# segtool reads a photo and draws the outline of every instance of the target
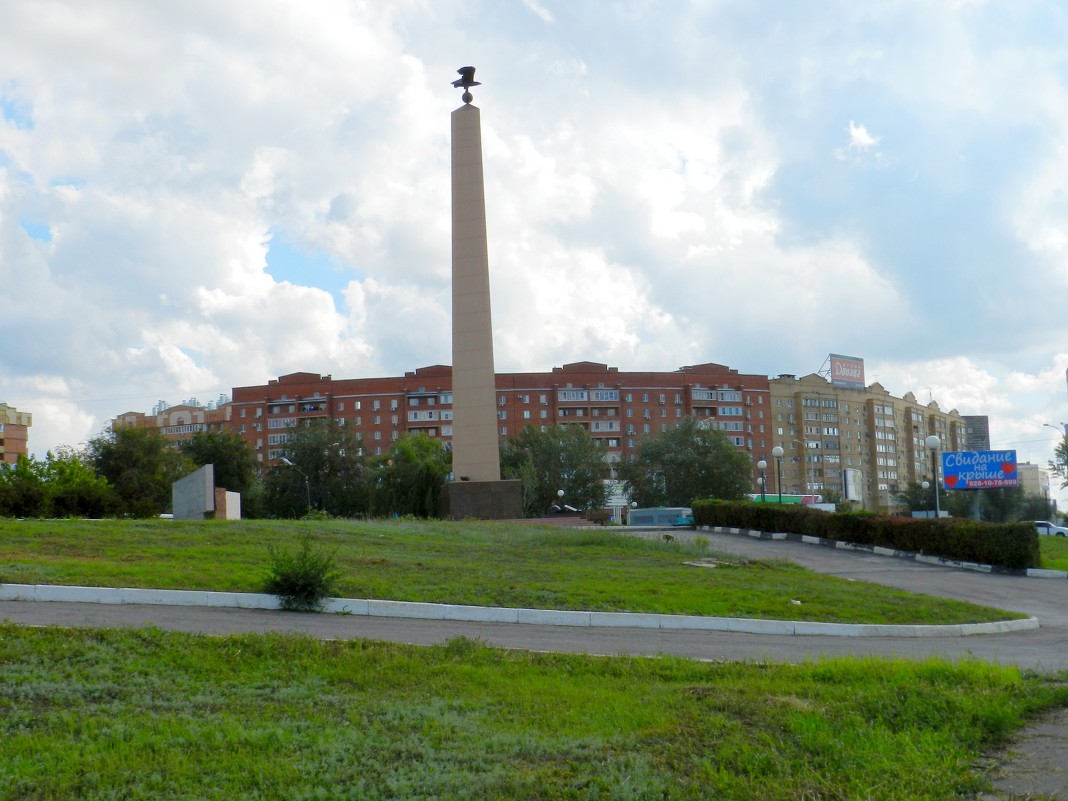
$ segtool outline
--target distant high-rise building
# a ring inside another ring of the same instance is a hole
[[[965,437],[963,450],[970,451],[982,451],[991,449],[991,445],[989,425],[989,417],[985,415],[962,415],[965,426]]]

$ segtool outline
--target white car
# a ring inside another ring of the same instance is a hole
[[[1068,528],[1062,527],[1047,521],[1035,521],[1034,525],[1039,534],[1046,534],[1064,537],[1068,537]]]

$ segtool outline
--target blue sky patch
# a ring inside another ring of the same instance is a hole
[[[24,218],[20,220],[20,224],[24,231],[33,239],[44,242],[51,242],[52,238],[50,227],[47,223]]]
[[[15,98],[5,96],[0,98],[0,115],[18,129],[27,130],[33,129],[34,125],[31,106],[27,103]]]
[[[294,247],[281,235],[277,234],[272,236],[267,255],[267,271],[276,281],[288,281],[296,285],[315,287],[328,292],[334,297],[335,304],[340,310],[344,305],[343,291],[353,276],[338,266],[331,255],[323,251],[302,250]]]

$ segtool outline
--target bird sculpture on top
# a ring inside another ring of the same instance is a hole
[[[474,81],[475,68],[472,66],[465,66],[456,71],[462,77],[452,82],[452,85],[457,88],[463,87],[464,91],[462,99],[465,104],[470,104],[473,99],[473,95],[469,92],[469,87],[481,85],[480,82]]]

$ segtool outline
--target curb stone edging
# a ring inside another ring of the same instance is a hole
[[[1036,578],[1047,578],[1068,579],[1068,571],[1034,568],[1019,569],[1001,567],[971,562],[965,562],[878,546],[874,546],[827,539],[811,535],[779,532],[765,532],[757,530],[704,525],[696,527],[696,530],[727,534],[741,534],[758,539],[783,540],[798,542],[845,550],[854,550],[872,553],[879,555],[913,560],[922,563],[982,572]]]
[[[624,627],[745,633],[754,634],[865,637],[957,637],[1025,631],[1039,628],[1038,618],[970,624],[923,625],[846,624],[800,621],[713,617],[649,613],[601,612],[490,607],[384,600],[336,598],[325,603],[323,612],[346,615],[413,618],[427,620],[530,624],[585,627]],[[0,584],[0,601],[70,602],[108,604],[139,604],[275,610],[280,608],[277,596],[251,593],[46,585]]]

